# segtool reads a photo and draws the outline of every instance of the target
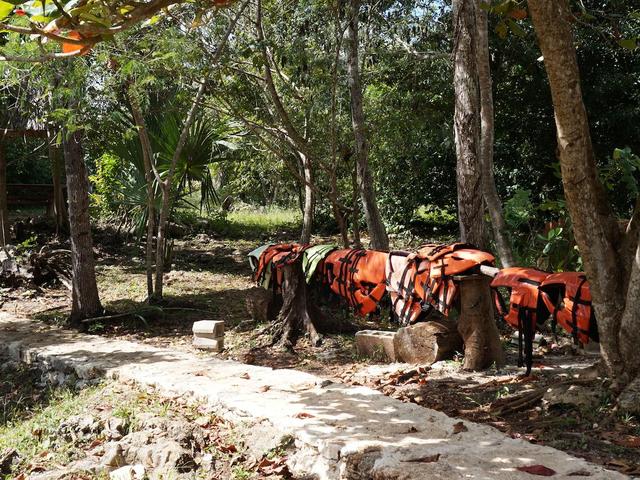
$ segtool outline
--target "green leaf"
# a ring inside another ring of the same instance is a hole
[[[526,35],[525,31],[513,20],[508,18],[507,23],[510,29],[516,36],[521,37],[525,37]]]
[[[504,21],[500,21],[496,27],[495,30],[497,34],[498,34],[500,38],[505,39],[507,35],[508,31],[508,29],[507,25]]]
[[[4,1],[0,1],[0,20],[3,20],[11,14],[14,8],[14,6],[13,5],[9,3]]]
[[[618,41],[618,44],[622,47],[631,50],[633,50],[637,48],[637,38],[631,38],[629,39],[623,39]]]

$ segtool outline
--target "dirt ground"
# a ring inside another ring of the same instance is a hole
[[[191,351],[191,326],[194,321],[203,319],[224,320],[226,325],[225,350],[220,356],[254,364],[303,370],[355,385],[367,385],[395,398],[441,411],[449,415],[488,424],[512,436],[553,447],[627,474],[640,475],[640,419],[617,413],[604,381],[594,370],[583,370],[596,362],[598,357],[575,351],[567,338],[556,343],[548,335],[548,345],[537,348],[533,376],[524,379],[516,366],[515,347],[509,342],[512,332],[504,327],[503,332],[509,368],[476,373],[460,371],[461,362],[454,360],[420,368],[403,364],[387,365],[356,355],[352,335],[328,335],[320,347],[312,347],[303,338],[292,353],[268,347],[259,348],[265,340],[255,334],[265,325],[246,329],[245,291],[252,286],[246,254],[264,241],[216,238],[202,234],[175,242],[174,268],[166,277],[166,304],[162,310],[150,314],[145,310],[145,281],[142,250],[134,243],[121,241],[105,233],[96,235],[99,287],[104,306],[111,313],[134,312],[129,317],[98,321],[90,328],[93,334],[113,336]],[[1,309],[41,321],[64,323],[69,303],[69,293],[63,286],[38,290],[0,289]],[[362,328],[393,329],[386,319],[359,321]],[[279,239],[292,239],[283,231]],[[143,311],[143,317],[134,314]]]

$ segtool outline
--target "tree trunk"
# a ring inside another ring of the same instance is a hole
[[[0,138],[0,246],[6,246],[10,241],[10,234],[8,216],[7,193],[7,162],[4,142]]]
[[[59,146],[55,145],[55,136],[54,132],[50,132],[48,140],[49,143],[48,148],[49,158],[51,165],[54,201],[54,212],[56,227],[56,234],[59,235],[61,230],[68,231],[68,219],[64,196],[63,183],[64,157]]]
[[[161,187],[162,196],[162,200],[158,225],[158,230],[156,246],[156,260],[155,283],[154,295],[152,300],[160,302],[163,298],[163,279],[165,271],[165,256],[167,252],[167,240],[169,215],[172,207],[171,196],[174,176],[177,164],[187,140],[188,134],[191,127],[196,118],[196,113],[205,91],[207,78],[206,77],[201,80],[200,86],[182,127],[181,133],[172,158],[169,170],[164,182],[156,172],[156,177]]]
[[[453,0],[454,39],[454,79],[455,101],[454,127],[457,161],[458,213],[461,240],[472,244],[480,248],[484,247],[482,180],[482,174],[479,157],[480,99],[477,81],[476,48],[475,0]]]
[[[478,1],[476,5],[477,43],[476,53],[477,59],[477,67],[480,101],[480,117],[481,121],[479,153],[482,184],[484,199],[491,221],[497,252],[503,267],[512,267],[514,263],[512,251],[508,236],[500,199],[497,192],[494,175],[493,153],[494,137],[494,111],[488,35],[488,12],[481,8]]]
[[[467,277],[460,280],[460,315],[458,321],[458,331],[462,337],[464,344],[464,359],[463,368],[470,370],[481,370],[489,367],[494,364],[499,367],[504,365],[505,360],[494,316],[491,292],[488,279],[482,276]]]
[[[154,296],[153,272],[154,274],[154,237],[156,232],[155,225],[156,221],[154,180],[153,165],[153,151],[146,126],[145,120],[135,93],[129,90],[128,94],[135,123],[137,128],[140,141],[145,171],[145,177],[147,197],[147,218],[146,241],[145,251],[146,255],[146,265],[147,287],[148,295],[146,300],[150,302]]]
[[[309,244],[311,240],[315,203],[315,194],[312,187],[313,181],[313,176],[310,158],[302,153],[299,153],[303,170],[303,176],[305,181],[304,190],[303,225],[300,242],[303,244]]]
[[[374,182],[369,167],[369,147],[366,129],[366,121],[364,113],[359,64],[359,20],[360,0],[349,0],[347,39],[346,43],[347,53],[348,80],[350,89],[352,122],[355,142],[355,153],[357,165],[358,186],[369,233],[371,248],[377,250],[389,250],[389,240],[377,206]]]
[[[319,346],[322,339],[315,325],[315,319],[311,316],[310,311],[317,312],[316,308],[309,303],[308,289],[305,281],[300,261],[283,267],[283,281],[282,285],[283,299],[283,305],[276,321],[276,331],[273,336],[274,342],[285,348],[292,349],[300,335],[305,333],[309,335],[310,342],[314,346]]]
[[[529,7],[539,44],[543,55],[553,100],[564,191],[577,245],[582,256],[586,273],[589,279],[600,337],[602,355],[609,374],[614,380],[614,389],[619,390],[630,384],[640,371],[640,350],[636,347],[640,342],[640,252],[638,248],[640,198],[625,234],[621,234],[611,207],[599,178],[591,140],[587,115],[582,96],[576,53],[571,30],[571,17],[567,0],[549,2],[542,0],[528,0]],[[640,402],[636,402],[636,409],[640,410]]]
[[[103,311],[100,301],[97,287],[89,211],[89,188],[88,179],[81,142],[82,134],[79,130],[72,133],[64,132],[63,142],[68,199],[73,276],[72,283],[72,307],[70,319],[72,326],[81,326],[81,320],[101,315]]]

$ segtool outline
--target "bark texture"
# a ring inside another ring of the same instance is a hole
[[[4,246],[10,242],[10,234],[8,216],[7,193],[7,162],[4,142],[0,138],[0,246]]]
[[[82,134],[79,130],[72,133],[65,133],[63,142],[68,199],[73,274],[72,283],[72,307],[70,320],[73,325],[77,326],[81,325],[81,320],[101,315],[103,311],[100,301],[97,287],[89,211],[89,186],[87,172],[81,142]]]
[[[301,162],[303,171],[303,175],[305,180],[304,191],[303,224],[300,243],[305,244],[309,244],[311,240],[315,203],[315,194],[312,187],[313,183],[313,173],[310,159],[305,154],[300,154]]]
[[[476,51],[478,80],[480,99],[480,133],[479,156],[482,173],[481,177],[484,200],[490,217],[497,252],[503,267],[509,267],[514,265],[513,255],[508,236],[501,203],[496,187],[494,175],[493,149],[494,141],[494,111],[488,35],[488,12],[480,7],[479,1],[476,5],[477,46]]]
[[[64,195],[63,185],[64,157],[60,147],[55,142],[55,136],[54,132],[50,132],[48,140],[49,143],[48,148],[49,158],[51,165],[53,192],[54,197],[53,210],[56,226],[56,233],[59,234],[61,230],[68,231],[68,218],[66,205]]]
[[[494,363],[498,366],[504,365],[505,360],[494,316],[489,280],[481,276],[476,277],[468,277],[460,282],[460,316],[458,320],[458,331],[462,337],[464,344],[464,359],[463,368],[470,370],[481,370],[489,367]]]
[[[549,79],[554,108],[563,185],[576,240],[584,262],[585,270],[589,279],[601,342],[602,355],[609,373],[614,380],[614,388],[620,389],[632,382],[640,371],[640,351],[637,347],[640,341],[640,253],[638,249],[638,204],[625,235],[620,231],[598,175],[591,139],[586,109],[583,102],[579,72],[571,28],[571,18],[567,0],[548,1],[540,0],[528,0],[529,8]]]
[[[480,98],[477,80],[476,47],[475,0],[453,0],[454,39],[454,82],[455,98],[454,131],[457,159],[458,214],[461,240],[475,245],[481,248],[484,247],[482,171],[479,158],[480,108]]]
[[[361,197],[363,208],[371,243],[370,248],[377,250],[389,250],[389,242],[387,234],[378,209],[374,183],[369,166],[369,145],[367,136],[366,121],[364,113],[359,64],[359,20],[360,0],[349,0],[346,49],[347,47],[347,61],[348,81],[350,90],[352,123],[355,142],[355,153],[357,168],[358,189]]]

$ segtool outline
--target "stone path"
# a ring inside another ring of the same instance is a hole
[[[53,372],[72,373],[85,380],[103,377],[134,381],[144,385],[155,386],[161,394],[173,396],[190,396],[218,407],[221,413],[236,421],[242,419],[251,425],[256,447],[270,448],[286,435],[294,437],[297,452],[291,459],[291,470],[306,478],[333,479],[384,479],[405,480],[424,479],[445,480],[470,479],[493,480],[523,479],[535,480],[537,476],[518,471],[517,467],[540,464],[556,471],[555,479],[588,476],[593,479],[621,479],[629,477],[593,465],[554,449],[511,438],[488,426],[464,421],[465,430],[455,434],[457,420],[435,411],[393,399],[367,387],[353,387],[324,381],[310,374],[292,370],[276,370],[130,342],[68,332],[35,324],[0,312],[0,353],[24,361],[39,364]]]

